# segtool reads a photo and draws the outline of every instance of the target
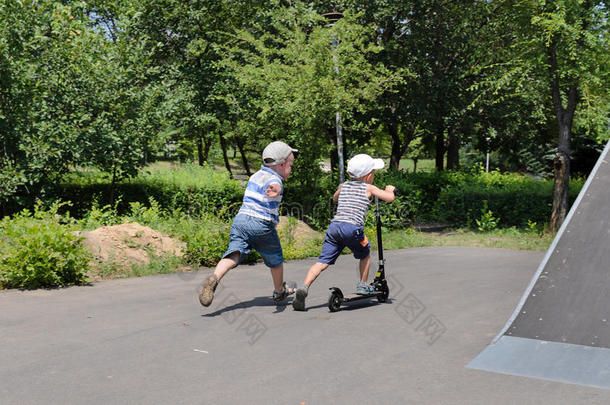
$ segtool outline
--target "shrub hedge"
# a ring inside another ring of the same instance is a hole
[[[79,217],[84,216],[91,208],[92,202],[96,201],[99,206],[112,205],[120,215],[128,212],[131,202],[138,202],[146,205],[152,198],[164,209],[172,211],[179,208],[185,213],[196,216],[211,212],[221,212],[229,217],[233,212],[226,208],[240,204],[243,194],[243,189],[239,181],[230,179],[228,173],[221,171],[215,170],[208,166],[189,165],[161,170],[161,169],[144,172],[135,178],[122,181],[112,186],[109,180],[96,175],[90,176],[75,176],[58,186],[50,200],[60,200],[73,202],[72,215]]]
[[[385,227],[392,229],[405,227],[415,223],[430,222],[445,222],[457,227],[477,228],[476,221],[481,218],[483,210],[492,212],[500,227],[527,227],[534,223],[543,224],[548,222],[551,212],[553,180],[537,179],[521,174],[493,172],[429,172],[381,171],[376,175],[375,184],[382,188],[387,184],[393,184],[400,192],[392,204],[381,203],[382,219]],[[226,172],[214,170],[208,166],[186,165],[178,168],[145,172],[133,179],[117,183],[112,191],[109,181],[95,176],[81,176],[58,186],[53,200],[73,201],[72,215],[82,217],[90,213],[93,201],[99,207],[109,204],[111,192],[115,195],[114,209],[121,215],[128,212],[130,203],[137,202],[146,204],[153,198],[163,210],[173,211],[178,210],[193,217],[211,213],[229,221],[235,214],[240,205],[244,191],[243,182],[230,179]],[[316,182],[316,187],[306,186],[287,181],[281,213],[304,220],[318,230],[324,229],[333,217],[336,207],[332,199],[336,186],[330,174]],[[570,184],[570,203],[574,200],[583,184],[583,179],[573,179]]]
[[[430,221],[446,222],[457,227],[477,228],[476,221],[489,210],[499,221],[498,225],[502,227],[527,227],[534,222],[541,224],[548,223],[551,214],[552,204],[553,181],[533,178],[526,175],[493,171],[488,173],[482,172],[445,172],[423,173],[388,172],[379,176],[379,185],[394,184],[400,191],[399,199],[411,196],[415,209],[407,213],[409,218],[402,218],[413,222]],[[569,194],[570,204],[574,201],[585,181],[579,178],[571,180]]]

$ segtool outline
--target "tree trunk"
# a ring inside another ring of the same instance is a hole
[[[207,162],[209,154],[209,151],[213,142],[213,138],[210,137],[206,139],[204,143],[203,156],[203,161],[206,162]]]
[[[561,226],[566,217],[569,206],[569,193],[571,142],[571,130],[575,111],[578,99],[578,84],[576,79],[569,86],[567,90],[567,107],[563,108],[559,79],[559,72],[556,51],[556,41],[554,38],[549,45],[547,51],[550,63],[549,67],[551,79],[552,100],[559,129],[559,136],[558,149],[554,161],[554,182],[553,201],[550,225],[550,230],[555,233]]]
[[[413,162],[413,172],[414,174],[417,170],[417,166],[418,158],[412,158]]]
[[[554,180],[553,201],[551,218],[550,223],[550,228],[551,232],[556,232],[561,226],[567,214],[568,208],[569,175],[570,171],[570,158],[564,153],[558,152],[554,159]]]
[[[225,166],[230,175],[230,178],[233,178],[233,176],[227,154],[226,143],[224,137],[220,132],[219,134],[219,138],[223,155]]]
[[[242,160],[242,162],[246,171],[247,175],[250,176],[252,175],[244,149],[243,140],[237,136],[236,141]]]
[[[199,166],[203,166],[205,161],[204,157],[203,146],[203,135],[199,134],[197,141],[197,142],[198,162]]]
[[[327,136],[330,140],[330,142],[333,146],[330,151],[330,159],[331,173],[338,172],[338,155],[337,144],[336,133],[334,128],[330,129],[327,132]]]
[[[450,170],[455,169],[459,169],[460,166],[459,161],[459,137],[455,135],[455,133],[451,128],[448,133],[448,138],[447,161],[447,169]]]
[[[441,122],[437,125],[436,138],[436,146],[435,163],[437,171],[443,171],[444,169],[445,142],[444,133],[444,127]]]
[[[569,192],[570,168],[571,142],[571,127],[573,114],[566,110],[561,109],[558,114],[559,130],[559,144],[557,153],[554,159],[554,181],[553,200],[550,227],[551,232],[558,231],[566,217],[569,207]]]
[[[398,125],[396,122],[392,122],[388,127],[388,130],[392,140],[390,162],[390,166],[389,164],[390,169],[399,170],[400,159],[402,155],[401,144],[398,132]]]
[[[113,166],[111,182],[110,189],[110,194],[109,198],[110,202],[110,206],[113,207],[114,205],[114,191],[116,183],[116,166]]]

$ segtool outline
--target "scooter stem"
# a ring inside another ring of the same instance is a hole
[[[383,255],[383,249],[381,229],[382,226],[380,216],[379,204],[379,200],[377,196],[375,196],[375,206],[376,224],[377,242],[378,246],[378,250],[379,262],[380,266],[383,266],[384,262]]]

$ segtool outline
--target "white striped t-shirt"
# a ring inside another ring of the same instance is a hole
[[[363,226],[365,222],[367,213],[370,205],[370,200],[367,198],[366,191],[368,184],[360,181],[350,181],[343,183],[338,199],[338,203],[337,212],[332,221],[345,222],[351,223],[357,225]]]
[[[261,169],[250,177],[244,194],[242,206],[238,212],[251,216],[271,221],[276,225],[279,221],[279,207],[283,194],[283,186],[281,176],[273,170],[261,165]],[[265,192],[271,183],[280,183],[281,191],[277,197],[272,198],[267,196]]]

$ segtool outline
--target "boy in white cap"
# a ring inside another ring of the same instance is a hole
[[[358,154],[348,161],[347,171],[352,179],[340,185],[334,194],[333,200],[338,203],[337,212],[326,232],[321,254],[317,262],[310,268],[302,286],[297,289],[293,305],[294,310],[305,311],[305,299],[308,294],[308,289],[321,272],[334,263],[344,248],[348,247],[359,262],[360,279],[357,285],[356,293],[365,294],[372,292],[374,287],[367,283],[370,264],[370,245],[364,231],[364,224],[372,196],[391,203],[394,199],[395,186],[387,185],[384,191],[373,185],[375,170],[384,168],[384,162],[380,159],[374,159],[366,154]]]
[[[298,151],[283,142],[277,141],[270,143],[262,152],[263,163],[262,168],[250,177],[244,194],[242,206],[234,219],[230,232],[230,242],[227,250],[215,268],[214,273],[206,278],[199,296],[200,303],[204,306],[209,306],[213,299],[215,290],[219,282],[227,272],[238,265],[246,254],[255,249],[263,258],[266,265],[270,268],[274,286],[273,299],[277,302],[283,301],[291,292],[283,280],[283,252],[277,232],[275,228],[279,221],[279,207],[283,194],[283,181],[289,176],[294,160],[294,153]]]

